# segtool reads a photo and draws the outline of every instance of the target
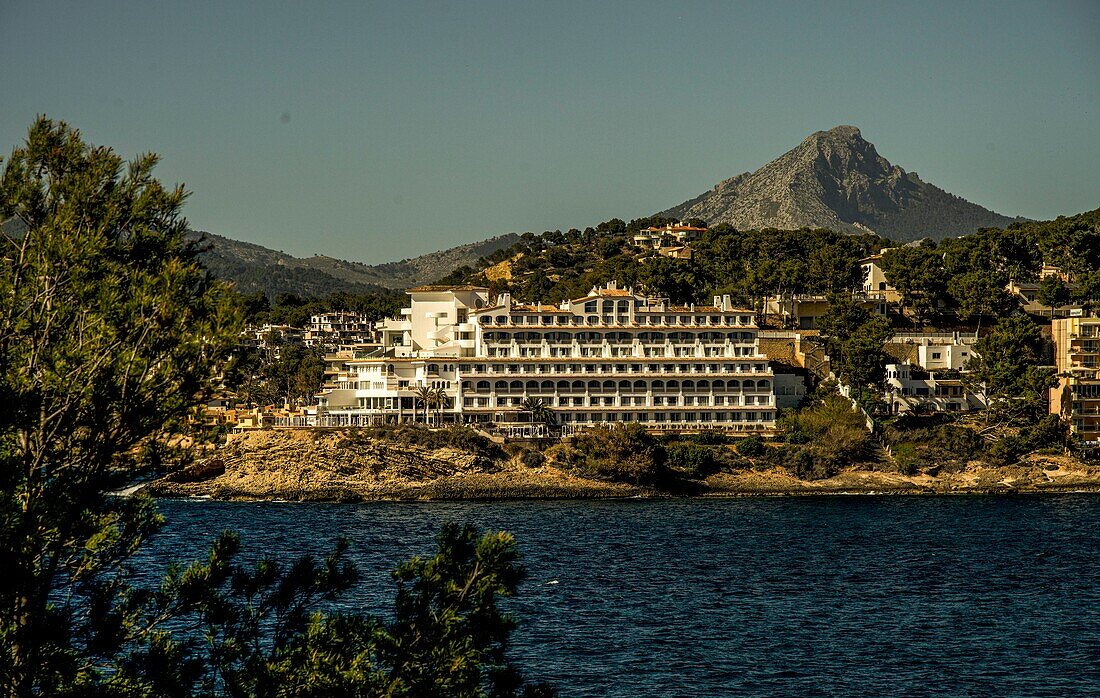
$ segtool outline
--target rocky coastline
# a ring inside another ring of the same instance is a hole
[[[785,496],[829,494],[895,494],[920,495],[1100,492],[1100,467],[1087,465],[1067,456],[1033,455],[1014,466],[994,468],[976,462],[955,473],[904,475],[860,465],[845,469],[831,478],[802,481],[782,468],[745,469],[686,481],[671,491],[587,477],[547,461],[534,465],[519,452],[485,451],[436,443],[420,444],[341,431],[267,430],[232,436],[225,446],[141,488],[155,497],[197,497],[237,501],[285,500],[322,502],[529,499]]]

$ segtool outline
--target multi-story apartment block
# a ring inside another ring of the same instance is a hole
[[[702,233],[706,232],[706,228],[690,226],[682,222],[678,225],[671,224],[661,227],[651,227],[642,230],[633,237],[634,244],[640,247],[648,247],[656,250],[673,245],[683,245],[698,238]]]
[[[817,294],[788,294],[781,296],[773,296],[765,299],[768,317],[776,319],[782,326],[804,330],[817,329],[819,319],[827,313],[829,307],[828,296]],[[887,301],[879,296],[872,296],[865,293],[852,293],[852,299],[871,313],[884,316],[887,312]]]
[[[1042,304],[1039,300],[1039,290],[1041,286],[1040,282],[1023,282],[1012,279],[1004,287],[1005,292],[1017,302],[1024,311],[1030,314],[1055,318],[1060,317],[1080,317],[1085,315],[1082,304],[1073,302],[1056,307],[1052,307]],[[1053,275],[1058,276],[1064,280],[1066,277],[1054,267],[1044,266],[1040,278]],[[1072,283],[1067,283],[1066,288],[1071,291],[1075,289],[1076,285]]]
[[[491,302],[487,288],[421,286],[410,290],[411,303],[400,318],[381,323],[382,349],[372,354],[332,356],[332,379],[319,396],[318,424],[366,424],[423,418],[425,411],[416,396],[419,385],[442,390],[448,398],[442,421],[517,423],[525,398],[540,398],[561,424],[571,427],[618,422],[638,422],[655,429],[693,429],[713,427],[747,431],[772,429],[775,422],[774,378],[766,357],[759,352],[753,312],[733,307],[728,297],[716,297],[711,306],[673,306],[663,299],[648,297],[612,284],[594,289],[587,296],[553,305],[517,303],[506,293]]]
[[[897,291],[889,282],[880,264],[883,256],[890,248],[884,248],[877,254],[872,255],[860,260],[861,270],[864,279],[863,288],[864,293],[870,297],[884,300],[891,303],[897,303],[901,297]]]
[[[974,342],[962,340],[957,336],[954,340],[945,342],[930,341],[922,342],[917,348],[917,359],[920,367],[929,371],[962,370],[974,355],[973,346]]]
[[[331,348],[349,347],[370,343],[373,339],[373,326],[369,319],[358,313],[342,311],[312,315],[310,322],[304,333],[304,342],[306,346],[317,346]]]
[[[886,397],[892,413],[899,414],[924,411],[931,412],[962,412],[986,409],[987,403],[983,396],[967,391],[960,378],[937,376],[935,372],[905,362],[886,364]]]
[[[265,324],[259,327],[251,326],[242,331],[242,344],[262,349],[275,349],[284,344],[302,345],[304,340],[304,330],[289,325]]]
[[[1100,318],[1073,318],[1052,320],[1052,334],[1058,383],[1050,392],[1050,412],[1061,416],[1068,422],[1071,432],[1078,435],[1091,446],[1100,447]]]

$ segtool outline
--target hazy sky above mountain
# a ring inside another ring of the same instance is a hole
[[[742,171],[757,169],[810,134],[842,123],[857,125],[884,157],[948,191],[1004,214],[1044,218],[1096,208],[1100,198],[1100,2],[805,3],[799,2],[383,3],[78,2],[0,1],[0,152],[7,155],[39,112],[71,122],[91,140],[130,155],[149,150],[162,154],[161,179],[185,182],[194,193],[185,211],[193,226],[300,255],[319,253],[374,263],[404,257],[508,232],[583,227],[612,217],[635,218],[673,206]]]

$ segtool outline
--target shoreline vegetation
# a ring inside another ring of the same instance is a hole
[[[594,436],[623,443],[497,444],[469,429],[457,428],[434,431],[412,426],[371,429],[296,429],[264,430],[230,436],[226,445],[140,488],[154,497],[252,501],[344,502],[551,499],[700,498],[820,495],[939,495],[1100,492],[1100,468],[1068,455],[1046,451],[1027,454],[1011,465],[995,465],[976,460],[900,472],[896,463],[865,458],[835,468],[799,476],[797,464],[777,465],[783,446],[742,439],[739,443],[697,443],[723,439],[706,438],[683,441],[642,436],[631,428],[601,430]],[[612,471],[600,459],[617,459]],[[617,447],[634,452],[630,455],[616,452]]]

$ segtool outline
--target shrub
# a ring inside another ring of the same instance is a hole
[[[1066,432],[1065,425],[1058,415],[1047,415],[1035,423],[1021,431],[1021,436],[1032,450],[1064,443]]]
[[[712,448],[694,443],[677,443],[667,448],[667,460],[669,467],[682,471],[691,476],[698,477],[704,477],[712,473],[717,469],[717,465]]]
[[[554,456],[563,458],[563,462],[572,464],[586,474],[596,477],[638,485],[659,486],[668,482],[667,454],[663,446],[638,423],[631,423],[590,429],[577,436],[569,450],[556,451]]]
[[[680,437],[681,440],[688,441],[698,444],[705,445],[726,445],[735,441],[736,437],[724,433],[713,431],[706,431],[695,434],[691,434]]]
[[[523,466],[530,468],[537,468],[542,466],[546,462],[546,457],[540,452],[536,450],[529,450],[529,449],[522,452],[519,459]]]
[[[759,435],[752,435],[742,439],[737,443],[736,448],[738,454],[750,458],[762,456],[766,450],[763,440]]]
[[[1006,436],[994,443],[987,451],[987,457],[991,465],[1002,467],[1016,463],[1022,455],[1031,450],[1028,445],[1027,440],[1019,436]]]
[[[899,472],[905,475],[914,475],[919,471],[922,461],[920,452],[915,443],[899,443],[893,450],[894,459],[898,467]]]

